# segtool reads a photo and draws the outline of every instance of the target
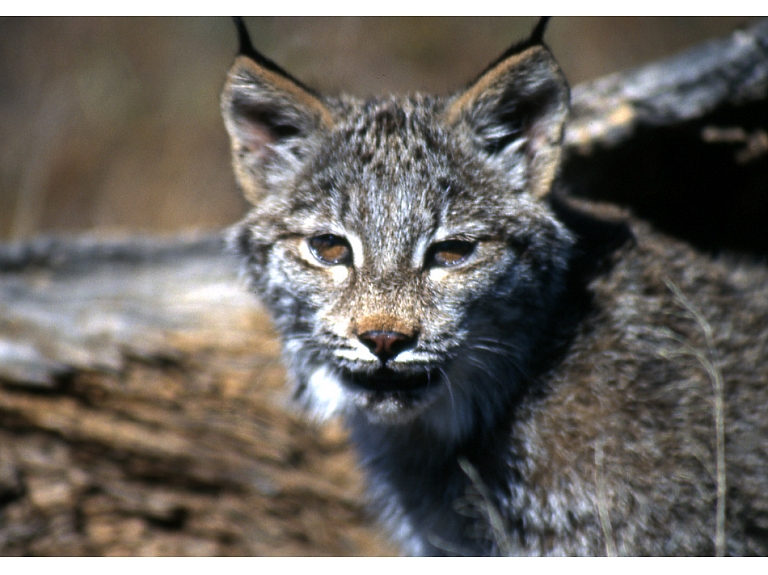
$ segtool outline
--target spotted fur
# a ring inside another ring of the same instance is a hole
[[[231,242],[254,289],[270,311],[283,341],[284,357],[296,399],[319,418],[342,416],[369,477],[371,501],[406,554],[664,555],[768,554],[768,274],[763,267],[708,258],[642,224],[553,192],[568,101],[567,83],[541,37],[542,28],[534,38],[514,46],[465,89],[446,97],[418,94],[367,99],[319,96],[246,45],[230,71],[221,101],[238,181],[253,209],[232,231]],[[325,257],[316,246],[332,246]]]

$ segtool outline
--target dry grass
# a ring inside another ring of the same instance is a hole
[[[602,532],[605,543],[605,552],[607,557],[614,557],[618,556],[609,514],[609,506],[605,490],[604,477],[603,445],[601,441],[597,441],[595,447],[595,479],[598,513]]]
[[[507,524],[494,503],[492,495],[490,491],[483,481],[479,473],[472,464],[464,458],[460,458],[458,462],[462,470],[468,476],[474,493],[468,494],[467,504],[479,517],[482,523],[487,526],[489,531],[487,535],[495,544],[501,556],[510,556],[514,549]]]
[[[229,168],[228,147],[218,112],[218,94],[235,49],[235,34],[228,18],[31,18],[0,18],[0,123],[3,127],[0,155],[0,239],[23,238],[39,234],[113,229],[173,231],[191,227],[215,229],[235,221],[246,208],[237,191]],[[468,81],[513,40],[528,33],[534,18],[279,19],[251,17],[248,21],[256,46],[304,80],[326,92],[345,90],[361,95],[391,91],[426,90],[444,92]],[[547,39],[572,83],[660,57],[711,36],[728,33],[740,19],[556,18],[551,24]]]
[[[716,519],[715,546],[715,554],[719,557],[725,556],[726,550],[726,497],[727,489],[725,447],[725,423],[724,382],[721,370],[718,366],[717,353],[711,326],[699,309],[691,302],[673,282],[667,279],[666,284],[675,296],[675,300],[696,323],[702,331],[706,345],[705,349],[691,346],[684,342],[682,354],[693,358],[701,365],[708,375],[711,381],[713,390],[713,412],[715,440]]]

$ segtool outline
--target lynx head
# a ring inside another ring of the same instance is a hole
[[[297,398],[321,415],[340,412],[381,425],[424,424],[440,433],[460,436],[481,420],[492,420],[525,383],[527,364],[561,291],[572,239],[548,207],[547,196],[558,168],[569,90],[560,69],[541,40],[542,24],[528,40],[513,46],[461,92],[445,97],[422,95],[368,99],[320,96],[255,51],[241,25],[241,52],[231,67],[222,97],[223,116],[230,136],[236,179],[253,208],[231,234],[231,244],[243,260],[253,286],[271,312],[283,340],[285,356]]]

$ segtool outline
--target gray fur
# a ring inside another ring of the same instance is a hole
[[[545,47],[523,44],[461,92],[448,97],[322,98],[284,75],[241,55],[233,66],[222,100],[238,181],[254,208],[231,233],[231,246],[240,256],[254,290],[267,306],[282,337],[288,373],[297,400],[319,417],[343,416],[368,476],[373,504],[406,554],[619,555],[768,554],[768,369],[768,273],[761,267],[710,259],[636,221],[551,193],[568,99],[568,85]],[[365,334],[380,331],[414,339],[411,346],[384,363],[365,347]],[[352,254],[346,263],[328,266],[313,256],[308,239],[330,235],[344,239]],[[476,243],[473,251],[455,267],[439,267],[431,257],[445,239]]]

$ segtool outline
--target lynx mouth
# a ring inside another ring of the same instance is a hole
[[[429,371],[422,371],[415,373],[399,373],[384,366],[372,373],[358,373],[349,371],[345,373],[345,380],[354,387],[368,391],[379,393],[411,393],[418,394],[438,385],[441,379],[436,373]]]
[[[367,373],[362,372],[344,371],[342,379],[343,384],[351,394],[353,403],[364,412],[370,421],[377,424],[390,424],[395,425],[404,424],[419,416],[439,397],[437,390],[442,388],[442,382],[438,372],[425,369],[417,372],[400,373],[388,368],[381,368]]]

